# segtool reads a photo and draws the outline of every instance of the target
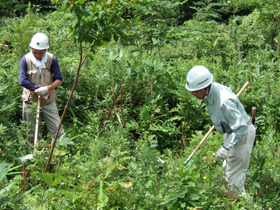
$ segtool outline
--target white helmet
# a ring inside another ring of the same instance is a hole
[[[48,49],[49,47],[48,41],[48,37],[43,33],[37,33],[34,35],[33,36],[29,45],[31,48],[41,50]]]
[[[186,89],[190,91],[196,91],[205,88],[211,84],[213,80],[213,76],[209,71],[208,69],[203,66],[199,66],[201,65],[193,67],[189,72],[188,71],[187,78]]]

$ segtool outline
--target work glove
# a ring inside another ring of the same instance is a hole
[[[48,95],[47,94],[41,97],[44,98],[42,99],[47,100],[48,99]]]
[[[220,158],[226,159],[228,155],[229,151],[229,150],[222,146],[222,148],[221,146],[217,152],[215,159],[216,163],[219,159]]]
[[[47,95],[45,94],[49,91],[47,86],[42,86],[44,87],[41,87],[35,90],[35,93],[41,96]]]

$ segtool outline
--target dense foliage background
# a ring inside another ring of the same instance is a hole
[[[56,0],[28,1],[9,0],[0,2],[1,13],[0,38],[0,141],[0,209],[209,209],[278,209],[280,193],[279,160],[280,156],[279,137],[280,118],[278,114],[280,99],[279,89],[280,51],[280,5],[277,1],[241,0],[234,1],[212,0],[197,1],[133,0],[114,1],[110,0]],[[250,115],[252,106],[257,106],[257,143],[253,150],[246,183],[247,194],[238,196],[230,191],[222,176],[221,163],[213,163],[214,154],[222,143],[223,137],[214,131],[188,165],[184,166],[185,161],[212,125],[203,102],[196,99],[185,89],[186,75],[189,69],[198,64],[206,66],[214,75],[215,80],[230,87],[237,93],[247,80],[250,84],[240,99]],[[33,34],[39,31],[49,34],[50,50],[58,59],[64,79],[63,84],[57,90],[58,96],[57,103],[58,109],[62,114],[76,77],[77,83],[63,122],[67,137],[57,143],[48,172],[43,173],[49,155],[51,139],[44,125],[42,130],[45,140],[35,149],[27,143],[24,128],[21,123],[21,88],[18,83],[19,59],[29,51],[28,45]],[[34,153],[34,159],[27,158],[30,153]]]

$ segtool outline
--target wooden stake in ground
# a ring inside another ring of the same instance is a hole
[[[199,144],[191,154],[185,162],[184,164],[186,165],[197,151],[201,146],[204,142],[209,136],[215,128],[213,125],[204,137]],[[241,93],[246,89],[249,84],[249,82],[246,82],[244,86],[242,88],[238,93],[237,96],[240,97]]]
[[[252,107],[252,124],[255,125],[255,121],[256,111],[256,107]],[[253,146],[257,145],[256,144],[256,137],[255,137]]]

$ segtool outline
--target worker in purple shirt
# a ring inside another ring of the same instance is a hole
[[[35,114],[31,112],[31,103],[38,103],[38,97],[39,97],[41,108],[41,114],[49,132],[52,137],[54,137],[56,133],[60,120],[58,112],[55,101],[56,99],[56,94],[55,89],[62,84],[63,77],[62,77],[60,69],[57,58],[46,50],[49,49],[48,38],[44,33],[36,33],[32,38],[29,45],[31,49],[30,52],[21,58],[20,63],[19,79],[20,85],[24,87],[22,97],[23,102],[22,111],[22,116],[23,120],[26,124],[28,140],[29,140],[31,144],[34,139],[35,123]],[[57,140],[64,134],[64,130],[61,126],[58,136]],[[41,135],[39,133],[39,139],[41,139]]]

